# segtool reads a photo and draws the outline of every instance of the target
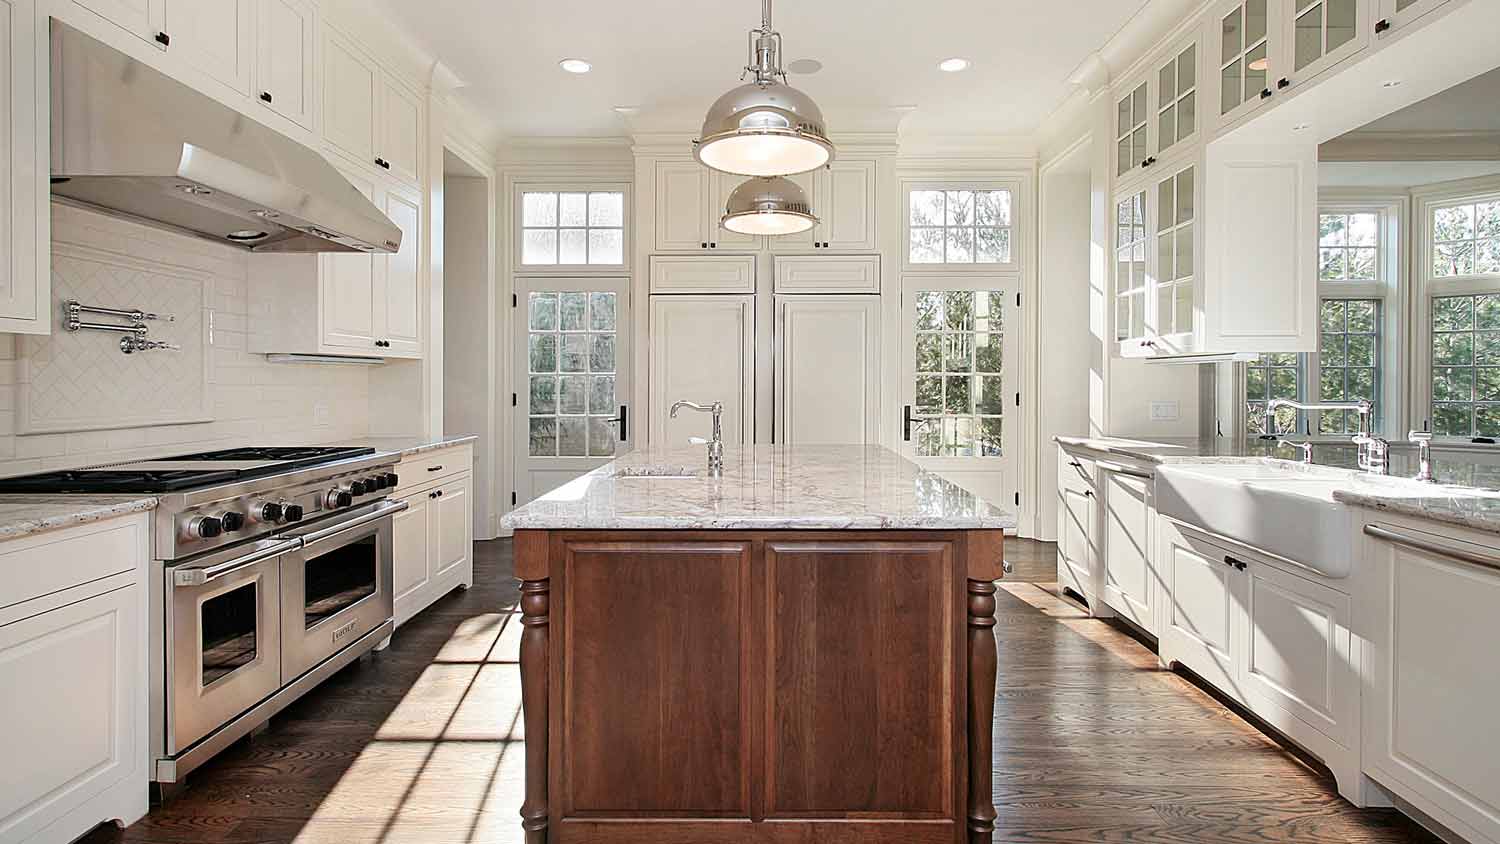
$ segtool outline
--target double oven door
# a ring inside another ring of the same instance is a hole
[[[167,753],[174,756],[269,697],[312,668],[385,623],[392,615],[392,517],[405,503],[382,501],[292,533],[216,553],[199,560],[166,569],[169,608],[166,633]]]

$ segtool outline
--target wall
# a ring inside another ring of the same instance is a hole
[[[1089,347],[1099,342],[1089,334],[1090,202],[1089,146],[1085,144],[1055,164],[1043,169],[1040,182],[1038,322],[1045,330],[1038,332],[1037,361],[1039,383],[1044,386],[1039,392],[1038,428],[1035,445],[1036,479],[1033,536],[1038,539],[1055,541],[1057,524],[1057,483],[1055,435],[1080,435],[1088,430],[1088,389],[1090,362],[1096,353]]]
[[[0,335],[0,475],[12,475],[217,447],[324,442],[365,436],[369,411],[369,370],[365,367],[267,363],[262,356],[246,353],[247,279],[250,253],[64,205],[52,204],[53,243],[84,247],[101,256],[120,255],[122,265],[136,260],[168,265],[206,279],[203,296],[187,296],[177,309],[201,306],[211,326],[207,339],[206,413],[214,421],[17,436],[17,410],[22,378],[36,342],[13,335]],[[75,376],[78,393],[116,388],[105,369],[80,369]],[[67,333],[58,322],[48,343],[87,342],[98,338]],[[174,351],[139,353],[136,365],[152,367],[152,355],[181,354]],[[127,283],[107,278],[102,285]]]
[[[446,433],[472,433],[481,436],[475,445],[475,538],[493,538],[496,488],[510,489],[496,483],[496,415],[495,289],[489,246],[493,229],[493,192],[488,181],[481,178],[447,176],[445,180],[444,326],[445,353],[443,418]]]

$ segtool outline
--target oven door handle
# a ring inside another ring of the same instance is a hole
[[[210,582],[265,560],[294,550],[302,545],[301,537],[294,537],[254,552],[248,555],[215,565],[202,567],[174,568],[172,574],[172,584],[178,587],[200,587]]]
[[[371,511],[359,516],[319,530],[299,535],[304,547],[310,545],[408,509],[410,505],[405,501],[384,501],[377,504]]]

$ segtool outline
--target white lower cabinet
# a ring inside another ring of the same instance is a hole
[[[1162,591],[1161,580],[1152,551],[1151,538],[1153,527],[1152,480],[1148,477],[1102,467],[1103,513],[1104,599],[1119,617],[1125,618],[1148,633],[1158,635],[1157,612],[1158,594]]]
[[[880,304],[878,296],[810,295],[775,296],[776,321],[775,442],[785,444],[873,444],[878,443],[880,327]]]
[[[1096,615],[1100,608],[1098,511],[1099,507],[1097,472],[1093,460],[1059,449],[1058,504],[1058,581],[1060,589],[1069,590],[1085,600]]]
[[[1164,664],[1180,664],[1241,704],[1274,729],[1322,760],[1334,772],[1341,793],[1361,806],[1358,751],[1359,697],[1358,656],[1352,634],[1352,602],[1349,593],[1291,572],[1294,562],[1276,563],[1273,557],[1164,516],[1156,517],[1156,556],[1165,579],[1161,602],[1160,656]]]
[[[1500,695],[1500,672],[1496,671],[1496,643],[1500,641],[1500,536],[1417,520],[1381,516],[1375,526],[1397,540],[1362,537],[1367,577],[1363,577],[1357,608],[1365,681],[1363,700],[1363,769],[1372,780],[1471,842],[1500,843],[1500,731],[1496,728],[1495,707]]]
[[[466,588],[473,583],[472,551],[473,543],[472,447],[463,445],[402,460],[395,470],[403,482],[396,493],[409,508],[393,517],[393,585],[396,623],[398,627],[455,588]]]
[[[66,844],[106,820],[128,825],[146,814],[148,788],[147,769],[148,666],[146,624],[147,516],[135,515],[0,543],[0,690],[0,796],[0,841],[22,844]]]

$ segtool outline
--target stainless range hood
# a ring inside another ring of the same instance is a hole
[[[182,231],[259,252],[397,252],[403,232],[318,153],[82,33],[55,20],[51,24],[51,166],[53,194],[118,215]]]

